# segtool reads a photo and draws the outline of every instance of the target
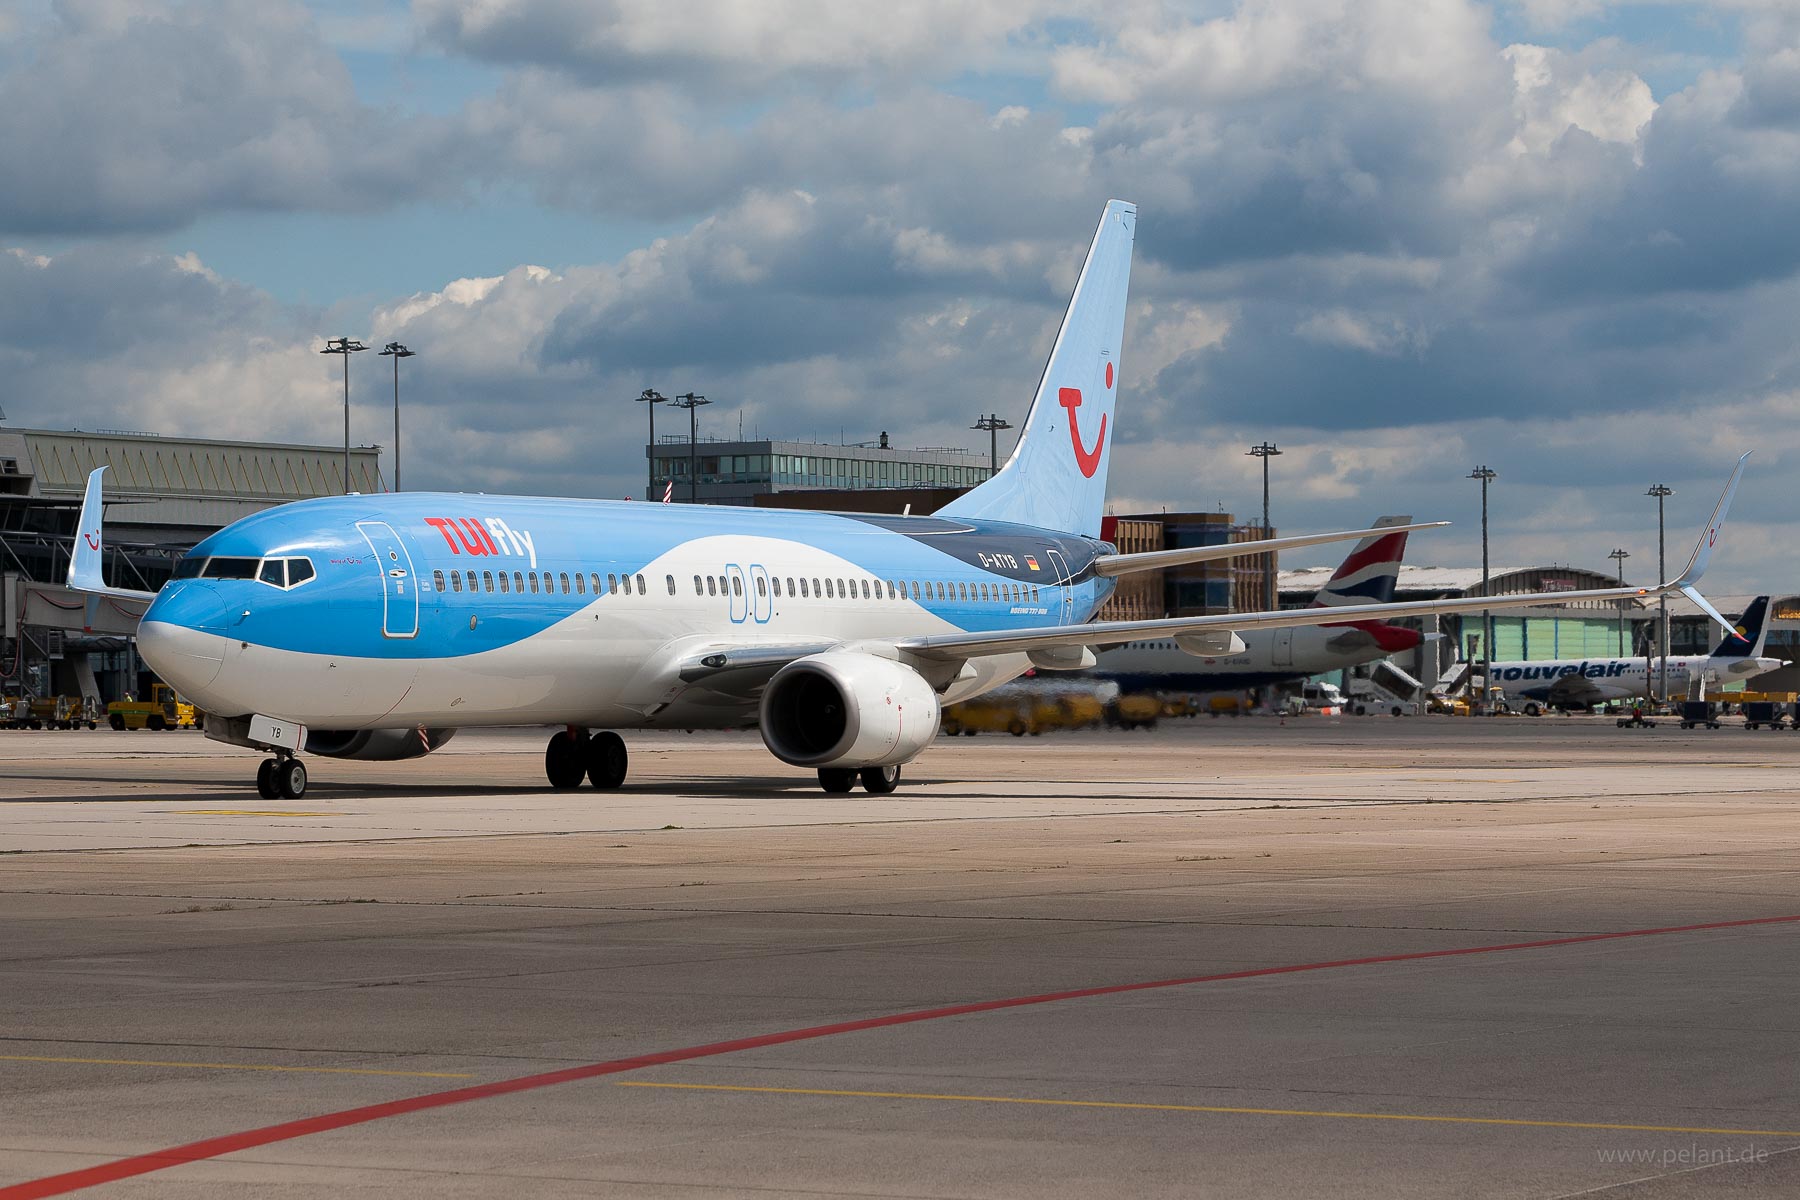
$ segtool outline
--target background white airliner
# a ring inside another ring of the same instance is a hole
[[[1611,701],[1651,697],[1652,684],[1659,692],[1662,686],[1662,659],[1655,657],[1631,657],[1513,661],[1492,663],[1490,685],[1502,688],[1510,704],[1533,716],[1546,708],[1583,708]],[[1783,660],[1762,655],[1767,637],[1769,596],[1759,596],[1748,606],[1739,624],[1709,654],[1668,657],[1668,693],[1675,697],[1688,696],[1695,685],[1738,683],[1787,665]]]
[[[1243,650],[1233,654],[1198,656],[1184,651],[1171,639],[1141,639],[1102,652],[1090,674],[1116,681],[1121,688],[1201,692],[1237,690],[1291,681],[1371,662],[1419,646],[1426,638],[1420,631],[1376,621],[1365,620],[1308,627],[1252,630],[1242,636]],[[1380,531],[1361,540],[1312,599],[1313,608],[1391,602],[1412,519],[1407,516],[1385,516],[1371,526]]]
[[[431,493],[336,497],[288,504],[241,520],[200,542],[153,600],[139,627],[140,652],[155,671],[205,710],[207,736],[269,752],[256,777],[263,796],[299,797],[308,781],[300,755],[397,759],[430,752],[463,726],[558,725],[546,748],[546,774],[553,787],[619,787],[628,771],[621,730],[636,728],[757,728],[777,759],[816,771],[827,792],[888,791],[937,734],[940,706],[987,690],[1027,670],[1092,667],[1095,648],[1162,636],[1201,656],[1237,651],[1237,631],[1478,610],[1483,598],[1084,625],[1126,572],[1369,536],[1371,529],[1122,556],[1099,538],[1115,412],[1136,208],[1108,202],[1014,452],[1000,473],[930,517],[886,517],[720,507]],[[1741,460],[1683,576],[1658,587],[1508,597],[1513,605],[1649,595],[1678,588],[1712,611],[1695,590],[1742,472]],[[69,572],[73,588],[144,599],[102,581],[102,468],[91,475]]]

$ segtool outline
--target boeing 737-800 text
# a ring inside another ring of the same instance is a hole
[[[621,728],[757,728],[777,759],[815,771],[827,792],[888,791],[937,734],[940,706],[990,689],[1028,669],[1091,668],[1098,647],[1163,636],[1200,655],[1241,650],[1237,630],[1467,611],[1489,602],[1460,600],[1086,624],[1125,572],[1370,536],[1372,529],[1121,556],[1099,537],[1115,418],[1136,209],[1118,200],[1107,204],[1013,455],[994,477],[930,517],[882,517],[720,507],[432,493],[353,495],[292,503],[241,520],[198,543],[151,603],[138,629],[143,659],[205,711],[208,736],[268,752],[257,778],[264,796],[299,797],[308,781],[301,755],[400,759],[430,752],[463,726],[553,725],[545,771],[553,787],[620,786],[628,768]],[[91,475],[68,582],[87,591],[149,598],[106,586],[102,578],[102,468]],[[1644,595],[1679,587],[1692,594],[1743,466],[1741,462],[1685,574],[1657,589],[1613,589],[1536,598],[1545,603]]]

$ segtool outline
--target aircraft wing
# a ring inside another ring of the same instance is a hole
[[[1686,594],[1729,630],[1731,626],[1694,587],[1705,571],[1745,467],[1747,452],[1737,465],[1681,576],[1654,586],[1468,597],[1416,602],[1352,605],[1165,619],[1045,626],[1013,630],[960,632],[852,642],[760,644],[700,651],[684,663],[679,674],[686,682],[708,681],[722,672],[739,672],[743,681],[757,687],[786,662],[830,649],[849,647],[874,651],[889,650],[901,657],[950,665],[981,657],[1056,648],[1110,646],[1143,639],[1205,633],[1227,634],[1249,629],[1346,624],[1414,616],[1448,615],[1502,608],[1565,604],[1583,601],[1640,600],[1676,591]]]
[[[1114,645],[1141,639],[1194,633],[1389,620],[1401,617],[1457,614],[1506,607],[1567,604],[1571,602],[1642,599],[1677,591],[1690,597],[1728,631],[1733,627],[1694,587],[1705,571],[1750,454],[1741,457],[1681,576],[1647,588],[1623,588],[1469,597],[1420,602],[1357,605],[1152,620],[1101,622],[1079,625],[932,635],[897,640],[895,649],[927,659],[952,660],[1059,647]]]

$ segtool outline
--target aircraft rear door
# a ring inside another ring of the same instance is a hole
[[[1073,611],[1074,605],[1073,584],[1067,562],[1059,550],[1051,548],[1045,553],[1057,582],[1060,599],[1060,608],[1056,614],[1057,623],[1065,625],[1073,623]]]
[[[1291,626],[1273,630],[1273,667],[1292,667],[1293,659],[1293,642],[1294,630]]]
[[[419,597],[409,552],[401,540],[387,523],[379,521],[357,522],[357,528],[369,545],[380,573],[383,590],[383,634],[391,638],[413,638],[418,633]]]

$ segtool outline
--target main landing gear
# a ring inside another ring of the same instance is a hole
[[[901,776],[901,767],[895,766],[856,768],[819,768],[818,773],[819,783],[823,790],[830,794],[847,794],[853,790],[859,780],[866,791],[872,794],[890,794],[896,790]]]
[[[300,799],[306,791],[308,781],[305,765],[290,753],[283,752],[276,757],[267,759],[260,764],[257,775],[257,791],[263,799]]]
[[[602,731],[591,736],[584,729],[570,727],[550,737],[545,754],[545,770],[550,785],[557,790],[570,790],[580,787],[584,779],[590,780],[596,788],[608,790],[622,786],[628,771],[628,753],[622,738],[613,731]]]

